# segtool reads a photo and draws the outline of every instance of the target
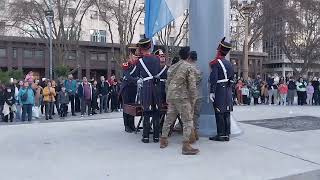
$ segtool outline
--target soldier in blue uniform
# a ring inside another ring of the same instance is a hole
[[[129,47],[130,53],[129,61],[125,63],[122,64],[123,74],[123,81],[121,84],[120,90],[119,94],[120,94],[122,98],[123,104],[134,104],[136,99],[137,89],[137,77],[133,76],[136,69],[136,62],[137,56],[135,56],[136,51],[137,47],[131,46],[133,47]],[[123,112],[123,116],[125,129],[126,132],[131,133],[135,131],[134,116],[132,116]]]
[[[161,107],[159,89],[158,91],[160,79],[157,75],[161,71],[160,62],[159,58],[156,56],[151,54],[150,50],[151,48],[151,40],[147,38],[140,40],[138,44],[140,52],[143,57],[139,59],[136,70],[137,76],[143,79],[142,95],[141,99],[141,103],[143,107],[143,114],[144,118],[143,123],[143,134],[142,143],[149,143],[150,123],[150,117],[152,117],[153,125],[153,138],[154,142],[159,142],[159,123],[160,109]]]
[[[161,99],[161,104],[165,104],[166,102],[166,95],[165,88],[167,77],[168,66],[166,64],[166,57],[162,50],[163,49],[159,49],[153,53],[159,57],[160,61],[161,70],[158,74],[158,76],[160,80],[159,84],[159,88]]]
[[[211,71],[210,78],[210,98],[213,103],[215,113],[217,129],[217,135],[208,139],[218,141],[229,141],[230,131],[230,113],[233,109],[232,90],[232,86],[234,74],[233,66],[229,60],[225,59],[225,57],[231,49],[231,43],[225,42],[225,38],[223,38],[219,45],[216,58],[210,62]]]

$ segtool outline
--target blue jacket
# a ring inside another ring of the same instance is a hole
[[[19,90],[18,97],[19,103],[23,105],[29,104],[34,105],[34,100],[35,100],[34,96],[34,92],[32,88],[28,87],[26,90],[26,88],[22,88]],[[21,98],[26,92],[28,93],[28,97],[26,101],[22,101]]]
[[[70,85],[69,80],[65,80],[64,85],[65,89],[66,87],[66,92],[68,92],[70,94],[74,95],[76,93],[77,87],[77,82],[75,80],[71,80],[71,84]]]

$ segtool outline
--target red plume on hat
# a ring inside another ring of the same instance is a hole
[[[128,70],[129,68],[129,63],[127,62],[123,63],[122,64],[122,69],[124,70]]]
[[[231,43],[225,41],[226,37],[223,37],[219,44],[218,49],[217,47],[217,52],[216,57],[210,62],[210,66],[211,65],[218,63],[218,59],[223,59],[229,52],[232,48],[232,47]]]

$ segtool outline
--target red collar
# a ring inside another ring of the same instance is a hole
[[[218,51],[216,55],[215,59],[214,59],[209,63],[210,65],[217,64],[218,63],[218,59],[221,59],[219,60],[224,59],[225,56],[224,56]]]

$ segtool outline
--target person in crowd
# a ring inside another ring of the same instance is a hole
[[[51,83],[53,89],[54,87],[56,94],[54,98],[55,98],[54,106],[55,108],[53,108],[52,113],[54,115],[55,115],[55,111],[54,109],[56,108],[57,113],[59,114],[60,110],[59,109],[58,94],[59,91],[60,93],[61,87],[58,86],[60,86],[59,83],[55,82],[57,81],[52,80]]]
[[[64,86],[63,87],[62,85],[61,90],[58,94],[58,100],[60,105],[59,110],[60,108],[60,117],[63,118],[67,117],[68,108],[69,100],[69,95]]]
[[[312,105],[313,105],[313,97],[315,90],[313,86],[312,87],[312,82],[309,82],[307,88],[306,86],[307,98],[306,102],[307,100],[307,104]]]
[[[3,111],[4,121],[7,122],[13,122],[14,114],[16,111],[15,101],[14,92],[13,92],[11,87],[9,86],[8,86],[4,95],[4,102]]]
[[[75,97],[77,89],[77,84],[76,80],[73,79],[73,75],[69,73],[67,81],[65,79],[64,86],[66,89],[66,91],[68,94],[71,105],[71,110],[72,116],[76,116],[75,111],[75,101],[76,97]]]
[[[242,80],[238,80],[238,81],[236,85],[236,89],[237,99],[238,105],[242,105],[243,103],[242,91],[243,85],[243,81]]]
[[[23,88],[24,84],[24,82],[22,81],[18,81],[20,82],[16,85],[15,92],[16,108],[16,115],[15,117],[17,122],[17,120],[21,120],[22,119],[21,114],[22,116],[22,104],[20,104],[19,99],[19,93],[21,88]]]
[[[107,83],[108,82],[110,88],[109,91],[107,102],[107,110],[108,108],[111,112],[111,109],[110,104],[112,106],[111,98],[112,100],[111,93],[111,86],[113,85],[115,78],[116,80],[115,75],[113,75],[108,79]]]
[[[27,83],[32,84],[34,81],[34,76],[33,71],[31,71],[26,75],[25,80],[25,82],[29,82]]]
[[[22,106],[22,115],[21,120],[24,122],[26,119],[27,114],[28,116],[27,120],[30,122],[32,119],[32,108],[34,104],[34,92],[31,86],[28,81],[25,81],[22,88],[20,88],[18,96],[19,102]]]
[[[46,78],[42,78],[41,82],[39,84],[42,88],[42,90],[46,87],[47,83],[47,79]],[[41,104],[40,108],[41,110],[41,114],[44,115],[44,105],[45,107],[43,100],[43,95],[41,98],[40,104]]]
[[[271,105],[273,101],[274,106],[275,105],[278,105],[278,84],[280,80],[279,76],[276,74],[275,73],[273,77],[272,78],[269,74],[267,79],[268,87],[269,105]]]
[[[241,90],[241,91],[243,102],[245,105],[250,105],[250,91],[247,85],[248,84],[244,84]]]
[[[288,101],[288,105],[293,105],[294,101],[294,99],[297,87],[296,88],[296,83],[293,77],[292,76],[289,78],[288,85],[288,97],[287,95]]]
[[[45,116],[46,120],[52,119],[54,105],[55,101],[56,93],[55,89],[52,86],[52,82],[48,80],[47,85],[43,90],[43,99],[45,106]]]
[[[260,90],[258,88],[259,84],[252,86],[251,90],[252,92],[252,96],[254,100],[254,105],[255,105],[259,104]]]
[[[268,86],[266,82],[264,80],[261,84],[261,89],[260,87],[261,93],[261,103],[263,104],[267,104],[268,102]]]
[[[306,90],[307,84],[301,76],[297,82],[296,81],[296,86],[298,98],[298,105],[302,105],[301,106],[305,104],[306,100],[306,96],[307,96]]]
[[[314,89],[313,98],[313,104],[316,105],[320,105],[319,92],[320,94],[319,88],[320,84],[317,77],[314,77],[312,81],[311,82]]]
[[[100,113],[101,115],[103,111],[105,114],[108,110],[107,105],[109,90],[110,90],[109,87],[108,81],[107,83],[104,76],[101,76],[100,79],[99,89],[100,105]]]
[[[288,87],[284,80],[281,80],[278,88],[280,96],[280,105],[286,106],[287,101]]]
[[[33,88],[35,91],[35,103],[33,108],[34,110],[34,116],[37,120],[39,117],[39,113],[42,99],[42,95],[43,89],[39,84],[39,82],[37,82],[34,84],[34,88]]]
[[[2,121],[3,119],[3,113],[2,112],[4,107],[5,99],[5,91],[4,87],[0,82],[0,113]]]
[[[111,89],[110,93],[111,99],[111,111],[114,112],[118,112],[118,97],[120,88],[119,87],[118,83],[116,79],[114,79],[110,89]]]
[[[99,107],[98,106],[98,102],[99,90],[97,86],[97,84],[98,84],[96,80],[93,81],[92,90],[92,97],[91,106],[92,110],[91,111],[93,115],[96,114],[96,109],[97,111]]]
[[[91,114],[91,109],[92,91],[92,86],[88,81],[86,77],[83,77],[83,82],[79,85],[78,90],[78,94],[80,99],[81,107],[81,116],[82,118],[87,110],[87,115],[90,116]]]

